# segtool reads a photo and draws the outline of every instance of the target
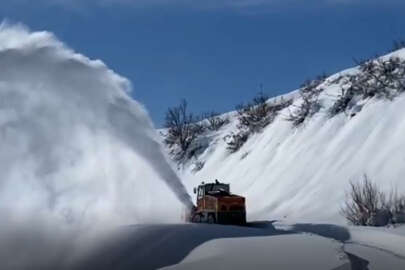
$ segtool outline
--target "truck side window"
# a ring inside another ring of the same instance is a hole
[[[201,187],[199,187],[198,192],[198,199],[201,199],[203,196],[203,188]]]

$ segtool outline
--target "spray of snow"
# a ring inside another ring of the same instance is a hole
[[[79,254],[84,250],[91,250],[91,244],[106,236],[105,230],[117,225],[151,222],[179,221],[182,208],[191,205],[190,199],[180,180],[170,166],[162,153],[157,134],[143,106],[130,97],[131,86],[128,80],[110,70],[99,60],[94,61],[74,52],[48,32],[31,32],[23,26],[4,23],[0,26],[0,225],[0,257],[2,269],[23,269],[30,268],[43,269],[66,266],[75,252]]]
[[[156,133],[146,111],[140,104],[129,97],[131,86],[128,80],[116,74],[99,61],[94,61],[72,51],[48,32],[29,32],[24,26],[3,24],[0,27],[0,201],[1,220],[25,221],[29,218],[57,221],[63,224],[124,224],[150,221],[156,219],[164,220],[184,204],[191,205],[188,194],[162,154]]]

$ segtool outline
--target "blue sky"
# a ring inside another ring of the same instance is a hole
[[[380,1],[374,0],[241,0],[237,1],[225,0],[61,0],[3,0],[0,9],[0,16],[14,22],[22,22],[34,30],[49,30],[75,50],[92,58],[101,59],[117,72],[130,79],[134,87],[133,97],[145,104],[157,126],[162,124],[167,107],[176,105],[181,98],[186,98],[195,113],[214,110],[220,112],[232,110],[236,104],[248,100],[260,91],[260,84],[270,96],[285,93],[297,88],[303,81],[324,72],[330,74],[353,65],[353,57],[360,58],[369,57],[389,49],[394,39],[405,39],[405,1],[393,0]]]

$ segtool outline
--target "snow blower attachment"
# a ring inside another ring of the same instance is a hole
[[[197,203],[190,212],[188,220],[189,222],[198,223],[207,223],[230,224],[242,225],[246,223],[246,215],[245,198],[241,196],[235,195],[230,193],[230,185],[218,182],[216,179],[214,183],[206,183],[202,182],[197,188],[194,188],[194,193],[197,194]]]

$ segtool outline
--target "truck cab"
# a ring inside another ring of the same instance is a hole
[[[202,183],[196,188],[194,188],[194,192],[197,196],[195,209],[192,211],[191,222],[200,223],[204,222],[208,223],[229,224],[246,224],[246,215],[245,198],[231,193],[229,184],[221,183],[217,180],[213,183]]]

